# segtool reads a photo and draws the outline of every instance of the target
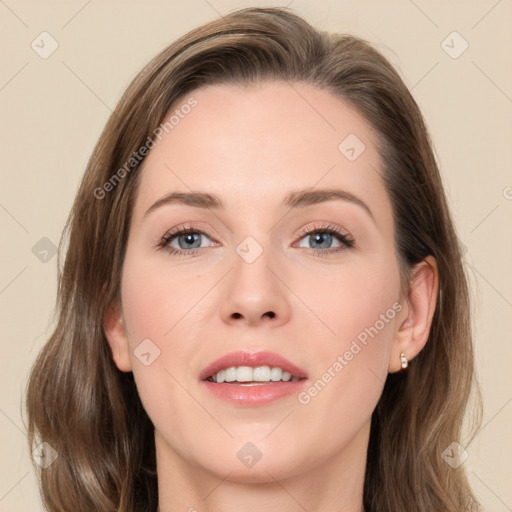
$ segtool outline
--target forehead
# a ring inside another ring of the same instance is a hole
[[[380,176],[381,163],[375,144],[376,136],[370,124],[349,104],[328,91],[308,84],[269,81],[250,86],[220,85],[209,86],[191,91],[176,101],[167,114],[163,123],[172,119],[144,160],[136,210],[146,209],[163,194],[173,191],[207,190],[224,198],[227,205],[235,208],[248,204],[279,203],[290,190],[311,187],[342,187],[353,194],[362,195],[372,204],[386,193]],[[192,99],[196,102],[194,108],[181,108]]]

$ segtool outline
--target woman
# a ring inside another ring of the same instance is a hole
[[[51,511],[253,511],[266,509],[350,512],[448,512],[480,510],[466,479],[460,428],[474,378],[467,285],[455,232],[425,124],[415,101],[390,63],[369,44],[355,37],[320,32],[287,9],[243,9],[189,32],[154,58],[129,86],[109,120],[89,162],[61,243],[69,240],[64,266],[59,271],[59,322],[33,367],[27,392],[30,445],[42,450],[38,466],[43,500]]]

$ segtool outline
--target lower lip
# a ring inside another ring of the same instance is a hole
[[[283,381],[274,383],[253,385],[241,385],[225,383],[216,383],[209,381],[202,381],[203,385],[216,397],[227,402],[247,407],[253,407],[265,405],[276,401],[285,397],[299,392],[304,386],[307,379],[302,379],[294,382],[285,382]]]

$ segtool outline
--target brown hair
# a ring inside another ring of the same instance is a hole
[[[474,368],[468,287],[460,251],[426,126],[416,103],[392,64],[368,43],[356,37],[318,31],[300,17],[285,8],[250,8],[239,10],[187,33],[156,56],[133,80],[108,121],[90,159],[60,242],[58,277],[58,324],[33,365],[27,391],[28,430],[30,447],[44,440],[57,451],[59,458],[45,469],[37,467],[43,502],[49,511],[155,511],[158,497],[153,426],[142,405],[131,373],[120,372],[113,362],[101,323],[107,309],[119,296],[121,273],[140,166],[133,158],[163,120],[171,105],[198,87],[219,83],[246,85],[264,80],[303,82],[328,91],[354,106],[376,131],[386,187],[392,203],[396,236],[396,249],[404,280],[415,264],[432,254],[440,271],[438,299],[428,342],[405,373],[389,374],[382,395],[372,417],[364,490],[365,512],[456,512],[480,509],[470,489],[463,465],[454,470],[440,456],[445,448],[462,437],[461,426],[474,382]],[[60,258],[69,240],[63,267]],[[476,384],[478,413],[482,405]],[[116,174],[115,185],[104,187]]]

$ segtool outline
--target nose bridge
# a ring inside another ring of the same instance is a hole
[[[258,236],[248,235],[236,246],[233,261],[233,269],[228,278],[222,308],[223,321],[230,322],[237,320],[253,325],[273,318],[274,324],[286,321],[290,314],[286,288],[282,280],[278,278],[278,273],[274,267],[279,267],[278,262],[279,258],[267,235],[262,230]]]

